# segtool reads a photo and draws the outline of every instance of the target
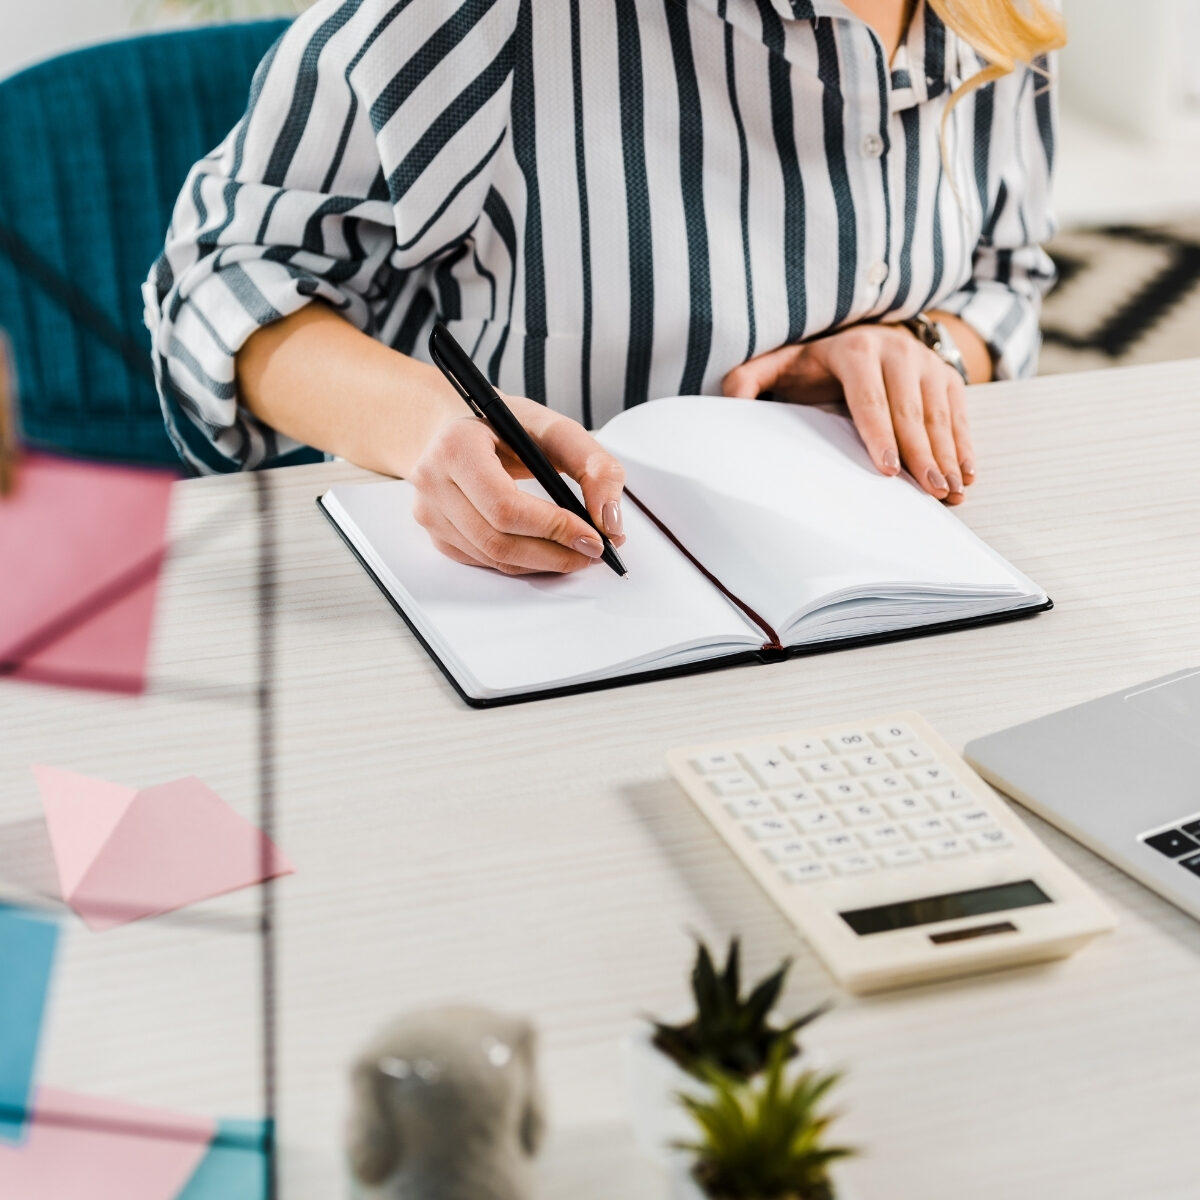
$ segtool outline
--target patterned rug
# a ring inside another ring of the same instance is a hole
[[[1046,374],[1200,356],[1200,223],[1199,219],[1158,227],[1112,227],[1059,233],[1047,248],[1060,270],[1060,280],[1045,302],[1042,321],[1044,340],[1039,370]]]

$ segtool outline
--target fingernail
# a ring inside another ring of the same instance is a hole
[[[959,476],[953,473],[951,473],[946,476],[947,483],[950,494],[962,494],[963,490],[963,485]]]
[[[885,470],[891,471],[898,470],[900,465],[898,456],[895,450],[889,449],[884,452],[882,459],[882,465]]]
[[[590,558],[596,559],[602,556],[603,552],[603,545],[596,539],[585,536],[581,536],[574,541],[573,545],[576,550]]]
[[[973,477],[975,474],[975,470],[973,462],[968,459],[962,461],[960,465],[963,477]]]
[[[620,535],[623,531],[622,518],[620,506],[616,501],[609,500],[602,506],[602,520],[605,533],[610,536]]]
[[[947,490],[947,484],[945,479],[936,468],[932,467],[927,470],[926,477],[931,488],[935,491]]]

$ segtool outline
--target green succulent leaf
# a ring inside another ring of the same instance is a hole
[[[798,1054],[797,1032],[827,1009],[824,1005],[778,1028],[771,1023],[770,1014],[781,994],[792,960],[785,960],[776,970],[753,987],[745,999],[741,994],[740,940],[734,936],[730,942],[722,970],[718,973],[713,955],[703,941],[698,940],[696,957],[690,978],[697,1012],[690,1021],[675,1026],[652,1020],[654,1045],[689,1073],[700,1075],[703,1065],[718,1067],[737,1077],[748,1078],[764,1070],[775,1046],[782,1045],[785,1059]]]
[[[697,1127],[697,1139],[677,1144],[693,1156],[695,1177],[709,1195],[727,1200],[832,1200],[833,1194],[828,1172],[830,1164],[855,1152],[848,1147],[824,1144],[832,1117],[820,1109],[840,1075],[803,1071],[788,1079],[786,1047],[780,1042],[772,1050],[765,1074],[749,1082],[710,1066],[701,1071],[707,1087],[704,1095],[680,1095],[679,1100]]]
[[[788,959],[770,976],[759,983],[751,993],[745,1004],[747,1019],[754,1025],[761,1024],[780,996],[792,960]]]
[[[735,936],[731,938],[723,974],[722,980],[726,993],[736,998],[740,991],[740,939]]]

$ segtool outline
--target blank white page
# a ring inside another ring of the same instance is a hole
[[[724,397],[694,396],[655,400],[618,415],[599,432],[599,440],[626,465],[628,486],[696,558],[782,635],[797,616],[843,596],[979,595],[1020,596],[1029,584],[940,503],[920,490],[907,476],[887,477],[878,474],[849,419],[811,407]]]
[[[438,552],[411,514],[413,486],[400,480],[333,487],[323,498],[327,509],[437,654],[445,661],[469,695],[488,698],[629,673],[631,669],[673,665],[762,646],[762,633],[693,567],[645,517],[630,505],[625,519],[629,546],[620,550],[630,575],[623,580],[601,562],[571,575],[512,576],[456,563]],[[542,494],[537,484],[527,479],[519,485],[534,494]]]

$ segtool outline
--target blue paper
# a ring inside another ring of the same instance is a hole
[[[239,1120],[227,1119],[218,1122],[217,1132],[208,1152],[176,1200],[267,1200],[267,1154],[271,1136],[272,1122],[245,1119]]]
[[[59,928],[55,922],[26,910],[0,904],[0,1141],[16,1144],[23,1140],[29,1112],[36,1057]]]

